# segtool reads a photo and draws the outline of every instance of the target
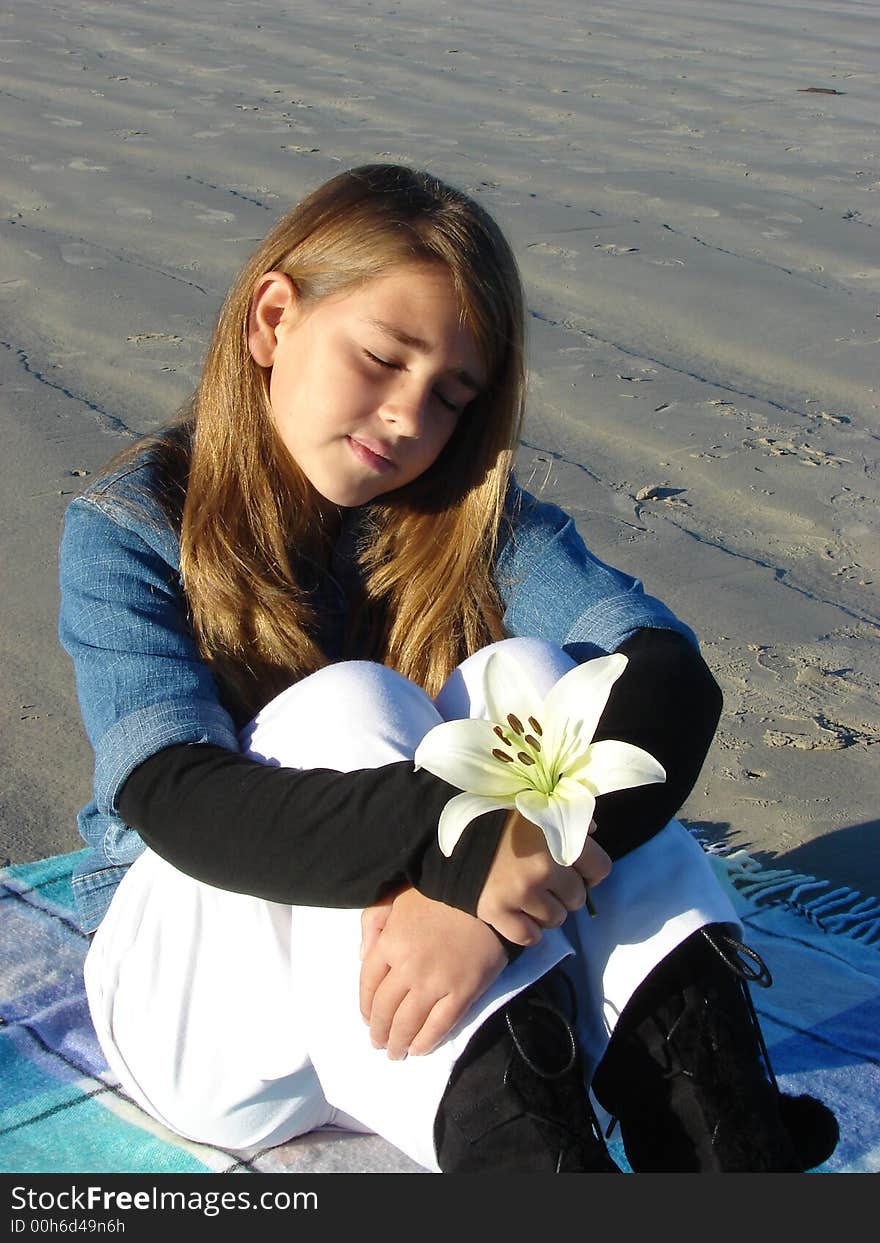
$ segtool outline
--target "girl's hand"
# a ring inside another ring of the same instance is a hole
[[[507,957],[495,933],[480,920],[407,887],[394,899],[381,929],[364,955],[360,980],[360,1008],[375,1047],[386,1048],[390,1059],[399,1060],[408,1054],[429,1054],[449,1033],[473,1003],[486,990],[507,964]]]
[[[570,868],[556,863],[550,855],[541,829],[513,811],[509,816],[477,906],[477,916],[512,943],[525,946],[538,943],[544,928],[561,926],[569,914],[586,904],[586,888],[599,884],[611,871],[611,858],[589,835],[581,855]],[[596,828],[595,823],[591,823],[590,833]]]
[[[393,902],[399,891],[390,893],[371,906],[363,910],[361,920],[361,934],[360,957],[362,961],[368,956],[388,920]]]

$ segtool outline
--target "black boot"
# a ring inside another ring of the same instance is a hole
[[[750,996],[748,981],[767,986],[773,981],[759,956],[713,924],[688,938],[647,977],[625,1008],[592,1084],[598,1101],[619,1121],[627,1159],[635,1172],[802,1172],[819,1164],[834,1152],[838,1138],[837,1122],[829,1109],[811,1096],[789,1097],[778,1090]],[[758,971],[744,964],[740,955],[760,966]]]
[[[556,968],[493,1014],[475,1034],[456,1064],[439,1110],[434,1130],[438,1162],[443,1173],[619,1173],[606,1148],[584,1084],[582,1066],[572,1027],[562,1008],[571,994],[566,977]]]

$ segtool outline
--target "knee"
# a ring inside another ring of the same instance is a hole
[[[527,667],[532,666],[558,665],[564,672],[575,665],[575,661],[565,652],[561,646],[551,641],[532,636],[513,636],[492,644],[484,650],[488,653],[498,650],[510,655],[524,663]]]
[[[241,736],[242,747],[255,756],[296,768],[329,767],[339,770],[376,766],[410,758],[424,734],[441,720],[424,690],[396,671],[374,662],[349,661],[330,664],[288,689],[266,706]]]
[[[448,720],[472,717],[483,718],[487,715],[483,686],[483,676],[486,664],[493,654],[500,653],[511,658],[522,667],[536,691],[542,696],[566,673],[576,667],[576,663],[563,649],[553,642],[532,636],[515,636],[491,644],[472,654],[451,675],[435,701],[440,714]]]

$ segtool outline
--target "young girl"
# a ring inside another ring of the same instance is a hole
[[[696,843],[674,818],[698,775],[720,714],[720,694],[689,629],[631,578],[593,558],[565,514],[520,490],[510,473],[523,404],[523,301],[515,262],[495,223],[475,202],[425,173],[378,164],[347,171],[318,189],[278,223],[240,273],[222,309],[198,390],[181,420],[136,447],[68,507],[61,556],[61,640],[73,659],[84,722],[95,751],[94,799],[78,818],[89,852],[74,881],[83,928],[96,931],[85,968],[90,1009],[108,1062],[126,1090],[148,1113],[190,1139],[236,1148],[273,1144],[327,1124],[380,1133],[431,1171],[614,1172],[587,1091],[618,1121],[633,1170],[806,1170],[834,1149],[835,1123],[818,1101],[781,1096],[772,1078],[743,980],[750,972],[735,913]],[[415,747],[439,720],[483,716],[481,668],[499,642],[524,665],[542,694],[576,663],[616,650],[629,657],[595,734],[640,745],[665,766],[666,783],[602,795],[582,854],[570,868],[552,860],[539,830],[514,812],[494,811],[475,820],[447,859],[436,844],[439,814],[456,789],[412,764]],[[586,888],[596,887],[597,918],[585,914]]]

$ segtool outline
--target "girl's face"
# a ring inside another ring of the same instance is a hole
[[[452,434],[463,411],[487,381],[480,351],[472,334],[462,323],[459,306],[449,274],[440,266],[411,265],[397,268],[348,292],[324,298],[309,308],[302,305],[290,278],[276,271],[264,275],[253,298],[249,336],[250,352],[259,365],[271,368],[269,395],[275,426],[281,440],[316,491],[330,503],[345,507],[358,506],[412,482],[433,464]]]

